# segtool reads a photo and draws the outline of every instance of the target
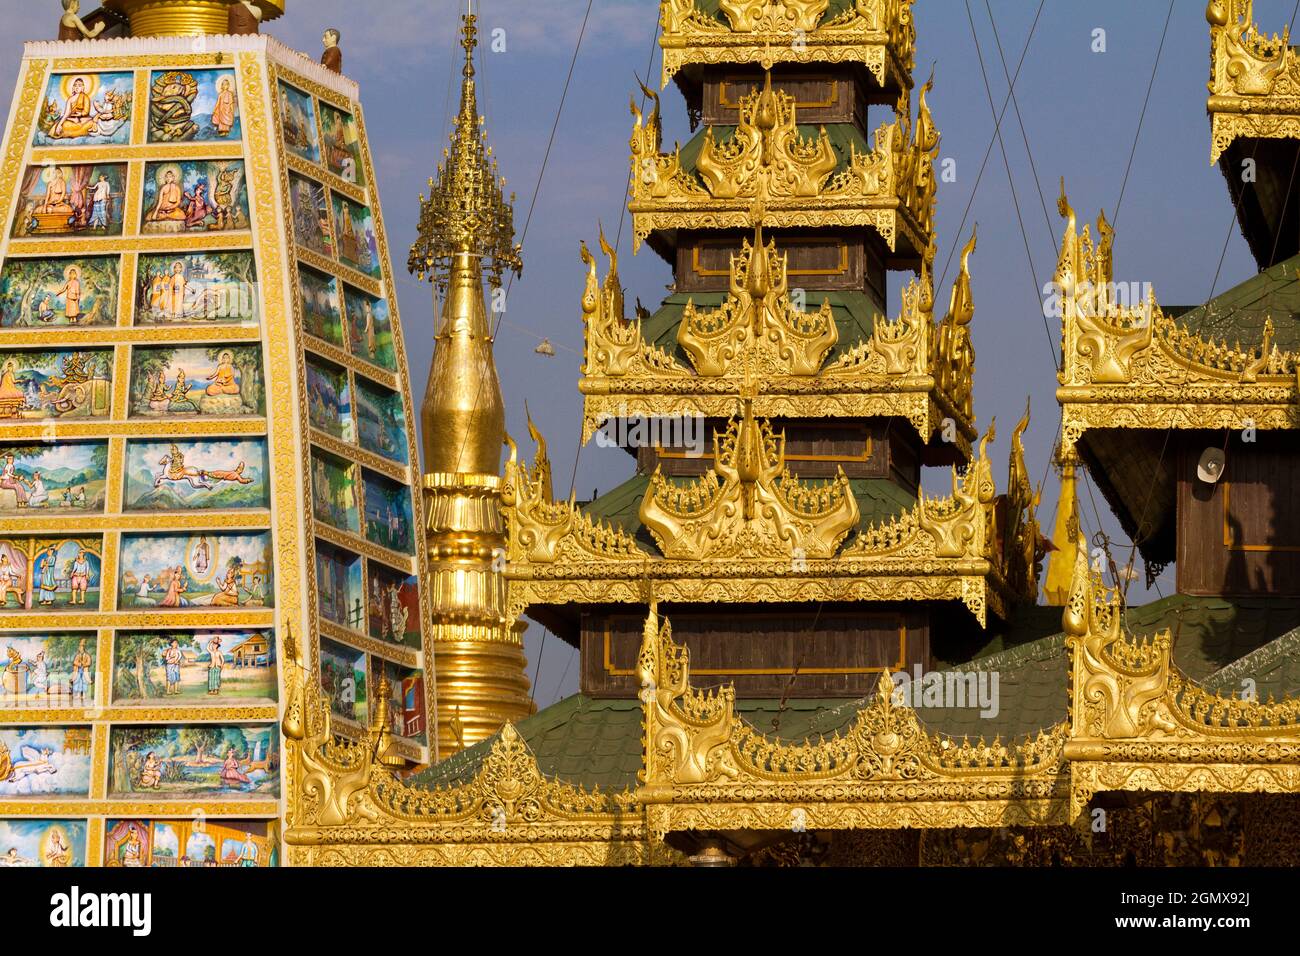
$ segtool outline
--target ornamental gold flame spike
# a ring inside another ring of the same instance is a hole
[[[504,194],[505,180],[498,176],[497,166],[483,129],[484,120],[478,111],[473,57],[477,46],[477,16],[469,14],[462,17],[462,47],[466,50],[460,109],[437,175],[429,180],[430,196],[421,196],[421,212],[417,239],[408,258],[408,270],[422,281],[428,276],[445,289],[453,257],[462,252],[480,259],[484,273],[495,287],[500,287],[504,273],[522,273],[521,245],[516,244],[513,213],[514,194],[507,200]]]

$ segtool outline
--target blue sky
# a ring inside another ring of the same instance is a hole
[[[1116,281],[1151,282],[1161,304],[1197,304],[1256,272],[1237,227],[1220,171],[1209,163],[1209,125],[1205,110],[1209,36],[1200,0],[1176,0],[1127,182],[1125,174],[1169,5],[1161,0],[1046,0],[1016,85],[1016,110],[1008,109],[1001,130],[1011,172],[995,143],[963,227],[959,228],[994,127],[980,56],[998,109],[1008,90],[998,43],[1013,74],[1039,4],[1028,0],[970,0],[978,51],[964,0],[917,0],[918,78],[937,68],[930,104],[942,134],[940,157],[957,160],[957,180],[939,185],[939,268],[979,222],[979,247],[972,260],[977,416],[981,431],[996,414],[1002,435],[993,449],[1001,482],[1012,429],[1030,395],[1035,415],[1026,439],[1031,475],[1043,475],[1058,426],[1053,359],[1059,331],[1044,328],[1040,290],[1055,269],[1055,246],[1064,227],[1054,208],[1061,175],[1082,221],[1104,207],[1116,229]],[[614,237],[622,224],[621,270],[630,301],[659,302],[672,275],[648,248],[633,259],[623,209],[631,122],[627,104],[638,74],[659,79],[658,57],[648,71],[657,16],[655,0],[595,0],[536,205],[531,202],[588,0],[482,0],[479,11],[485,36],[502,29],[505,51],[482,53],[480,103],[502,172],[518,194],[516,221],[524,236],[525,276],[512,287],[497,347],[511,433],[526,437],[525,400],[549,441],[558,493],[567,492],[581,423],[577,384],[581,348],[579,240],[594,244],[600,221]],[[404,277],[404,252],[414,238],[419,196],[440,157],[456,102],[460,59],[456,33],[463,0],[288,0],[288,14],[265,31],[316,57],[325,26],[341,28],[346,72],[359,81],[388,233],[399,273],[398,296],[418,405],[431,353],[433,323],[429,289]],[[0,83],[13,83],[22,39],[53,36],[58,4],[3,0],[8,28],[0,38]],[[631,458],[592,443],[576,465],[578,496],[613,487],[632,472]],[[539,706],[577,690],[577,668],[570,651],[550,636],[536,687]],[[1294,13],[1294,0],[1256,0],[1256,18],[1267,31],[1281,30]],[[673,87],[664,92],[666,139],[688,139],[682,100]],[[1050,525],[1057,494],[1052,480],[1045,490],[1041,520]],[[1094,489],[1104,526],[1119,540],[1124,538]],[[1092,501],[1084,492],[1085,531],[1096,530]],[[542,631],[534,625],[527,640],[534,665]],[[553,358],[533,352],[543,336],[557,347]],[[932,470],[926,484],[944,489],[948,476]],[[891,313],[906,276],[891,280]],[[1105,53],[1092,52],[1097,28],[1105,31]],[[944,303],[953,274],[950,269],[937,296]],[[1172,591],[1172,570],[1160,584]]]

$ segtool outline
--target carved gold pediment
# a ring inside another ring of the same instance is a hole
[[[1168,630],[1146,638],[1133,637],[1124,625],[1124,608],[1119,590],[1107,588],[1089,565],[1087,550],[1080,541],[1076,543],[1075,571],[1063,621],[1071,663],[1070,738],[1064,753],[1071,762],[1073,817],[1082,812],[1094,793],[1105,791],[1300,792],[1300,698],[1260,701],[1247,692],[1235,697],[1206,691],[1181,672],[1172,659],[1174,635]]]
[[[1272,320],[1267,321],[1261,345],[1253,348],[1213,340],[1184,328],[1162,311],[1149,287],[1114,282],[1112,250],[1114,233],[1103,213],[1098,217],[1096,242],[1087,224],[1080,230],[1063,188],[1057,207],[1067,222],[1055,279],[1055,299],[1061,312],[1063,357],[1058,394],[1065,416],[1063,451],[1068,455],[1087,428],[1129,427],[1206,429],[1231,428],[1293,428],[1300,427],[1300,354],[1280,351],[1274,343]]]
[[[720,0],[721,19],[702,13],[694,0],[660,0],[661,44],[664,58],[663,84],[687,65],[756,63],[770,69],[775,63],[862,63],[873,75],[880,86],[895,90],[909,85],[914,56],[915,34],[911,10],[913,0],[857,0],[841,13],[827,17],[828,0]]]
[[[285,839],[290,848],[290,861],[307,865],[618,865],[673,862],[674,851],[648,841],[634,793],[605,794],[546,777],[539,769],[536,758],[512,724],[504,724],[471,780],[456,785],[428,788],[409,786],[394,774],[405,762],[389,755],[387,682],[380,682],[373,722],[361,741],[336,738],[330,728],[329,705],[317,681],[308,675],[291,637],[285,643],[291,658],[285,684],[289,696],[284,721],[290,806]]]
[[[814,376],[839,338],[829,301],[824,300],[819,311],[809,313],[794,307],[788,294],[787,257],[777,252],[775,240],[764,244],[761,208],[755,213],[754,242],[745,241],[740,255],[731,257],[730,296],[717,310],[698,311],[691,300],[686,304],[678,332],[678,342],[690,358],[698,376],[721,377],[736,367],[765,376],[780,374]]]
[[[680,145],[670,153],[662,153],[662,125],[658,98],[650,91],[656,105],[648,118],[633,104],[636,122],[631,140],[632,189],[630,202],[637,245],[657,229],[750,227],[750,207],[764,203],[770,227],[871,226],[878,230],[891,250],[898,247],[900,228],[906,245],[919,255],[927,248],[932,230],[936,188],[933,166],[940,139],[926,100],[933,78],[921,90],[917,120],[912,124],[909,96],[901,96],[897,119],[878,128],[871,151],[863,154],[852,145],[847,162],[841,163],[824,128],[810,139],[800,133],[794,97],[782,90],[773,89],[769,72],[762,87],[740,98],[738,123],[726,139],[707,126],[693,171],[683,167]]]
[[[762,240],[762,224],[731,263],[730,295],[718,309],[703,310],[688,302],[678,329],[678,342],[690,359],[691,369],[643,337],[641,319],[626,319],[615,254],[601,238],[612,268],[602,284],[592,254],[582,247],[588,271],[583,302],[586,348],[580,388],[585,397],[584,442],[609,418],[699,415],[718,418],[731,415],[746,377],[757,373],[764,385],[755,399],[756,414],[773,417],[902,417],[912,422],[920,436],[929,440],[948,418],[957,426],[948,436],[967,455],[974,437],[972,388],[975,356],[968,328],[974,309],[970,293],[969,259],[975,248],[974,233],[963,251],[948,310],[941,322],[935,323],[932,272],[933,244],[928,249],[920,272],[902,292],[900,313],[893,319],[877,318],[870,337],[827,364],[839,334],[827,300],[815,312],[796,309],[789,295],[786,258]],[[751,222],[763,223],[766,212],[760,206],[750,212]]]
[[[1289,41],[1289,27],[1280,35],[1263,33],[1254,22],[1252,0],[1210,0],[1206,13],[1210,26],[1210,72],[1208,109],[1212,118],[1211,162],[1215,163],[1237,137],[1260,138],[1300,138],[1300,64]]]
[[[540,433],[530,422],[530,427],[539,445],[539,454],[532,469],[518,461],[517,445],[507,436],[509,455],[506,465],[502,501],[507,527],[507,561],[536,564],[548,564],[563,560],[640,561],[650,557],[629,534],[607,523],[593,521],[572,501],[558,502],[552,498],[550,467]]]
[[[768,424],[754,419],[752,395],[742,399],[743,416],[732,419],[726,431],[714,437],[714,466],[688,485],[678,485],[656,469],[640,508],[640,519],[650,531],[666,558],[680,560],[714,560],[731,557],[829,559],[860,518],[859,507],[841,468],[832,482],[807,486],[788,473],[785,462],[784,435],[777,435]]]
[[[1065,791],[1061,754],[1067,731],[1064,723],[1017,740],[957,740],[928,732],[913,709],[898,700],[889,673],[882,673],[875,695],[859,712],[849,728],[829,738],[790,744],[759,732],[736,714],[731,685],[702,692],[691,686],[688,649],[672,641],[671,628],[652,605],[645,627],[638,663],[644,718],[644,785],[638,790],[655,833],[689,829],[789,829],[792,822],[814,828],[972,825],[977,819],[1064,821]]]

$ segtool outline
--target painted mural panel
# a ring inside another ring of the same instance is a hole
[[[23,420],[97,418],[107,417],[110,409],[113,356],[111,348],[80,351],[18,351],[0,352],[0,420]]]
[[[140,325],[255,323],[258,319],[257,273],[252,252],[199,252],[191,255],[142,255],[139,260],[134,301],[134,323]]]
[[[84,820],[0,819],[0,867],[15,868],[59,867],[82,867],[86,865],[87,825]]]
[[[386,299],[371,296],[352,287],[344,285],[350,351],[356,356],[390,371],[396,371],[396,356],[389,305]]]
[[[49,709],[83,707],[94,703],[95,695],[97,640],[94,632],[41,633],[11,632],[0,638],[5,656],[0,673],[0,709]]]
[[[197,533],[188,535],[149,535],[124,537],[121,545],[119,599],[119,608],[197,609],[208,608],[215,610],[274,606],[273,559],[269,534],[217,534]]]
[[[250,346],[205,346],[182,348],[154,347],[133,349],[131,363],[131,411],[134,416],[151,417],[186,417],[193,416],[236,417],[265,414],[264,381],[260,349]]]
[[[0,797],[55,796],[86,796],[89,791],[91,768],[91,731],[89,727],[0,727]]]
[[[75,235],[88,237],[121,235],[123,229],[126,164],[111,164],[30,165],[23,177],[12,232],[14,238],[38,238]]]
[[[363,477],[365,510],[364,521],[366,538],[374,544],[395,551],[410,553],[414,552],[412,507],[410,489],[382,476],[363,469]]]
[[[369,382],[358,375],[356,394],[356,420],[360,446],[404,465],[409,462],[409,448],[403,400],[401,394]]]
[[[280,761],[278,731],[276,725],[223,725],[201,724],[179,726],[115,725],[110,733],[109,792],[112,796],[144,798],[277,798],[280,786]]]
[[[0,515],[26,514],[58,512],[83,513],[103,512],[105,504],[108,448],[104,442],[68,442],[56,441],[37,445],[0,445]]]
[[[244,230],[249,228],[249,212],[244,163],[240,160],[187,160],[147,164],[145,171],[141,231],[146,234],[172,234]]]
[[[344,112],[322,101],[320,105],[323,134],[322,152],[326,167],[333,173],[347,182],[365,186],[365,180],[360,138],[357,121],[352,114]]]
[[[149,141],[155,143],[239,140],[242,136],[238,89],[234,71],[227,69],[202,70],[159,70],[152,73],[150,80]]]
[[[102,540],[98,538],[0,537],[0,611],[65,611],[98,610],[100,605]]]
[[[274,636],[270,630],[122,631],[116,635],[113,654],[113,702],[120,706],[255,705],[273,703],[277,698],[277,667]]]
[[[361,558],[317,541],[316,552],[316,567],[318,602],[319,611],[322,617],[339,625],[361,631],[363,627],[362,620],[365,614],[363,598],[362,563]]]
[[[360,533],[360,517],[358,505],[356,483],[356,465],[314,449],[311,453],[313,514],[319,520],[340,530]]]
[[[320,163],[319,135],[312,97],[281,81],[279,87],[280,112],[285,146],[296,155],[313,163]]]
[[[322,689],[329,701],[331,711],[340,717],[368,726],[369,721],[368,698],[367,657],[365,653],[327,639],[322,639],[320,653],[320,675]]]
[[[299,266],[299,284],[305,332],[341,348],[344,344],[344,340],[338,280],[310,268]]]
[[[334,221],[337,231],[337,248],[339,260],[365,274],[378,279],[382,276],[378,250],[376,228],[371,210],[339,194],[333,194]]]
[[[244,821],[210,817],[205,819],[147,820],[109,820],[106,829],[104,864],[109,867],[274,867],[279,865],[278,820]]]
[[[230,440],[178,439],[174,442],[132,441],[127,446],[124,510],[133,511],[221,509],[230,510],[264,508],[269,505],[269,475],[265,439]]]
[[[425,743],[427,728],[423,672],[374,657],[372,661],[372,692],[378,698],[380,671],[389,681],[389,701],[388,714],[391,734]]]
[[[334,257],[334,234],[330,216],[327,190],[324,186],[295,173],[289,175],[290,200],[297,241],[308,249],[329,257]]]
[[[123,145],[129,143],[134,94],[134,75],[130,72],[107,73],[55,73],[50,76],[43,106],[38,117],[33,145],[37,147]]]
[[[372,560],[367,564],[369,600],[368,607],[368,632],[373,638],[414,647],[420,647],[420,624],[418,580],[415,576],[392,570]]]
[[[0,328],[25,328],[111,326],[117,322],[120,265],[117,256],[37,259],[8,259],[0,273]]]
[[[346,371],[323,360],[308,357],[305,368],[308,399],[309,420],[312,425],[340,440],[351,442],[355,440],[355,432],[350,385]]]

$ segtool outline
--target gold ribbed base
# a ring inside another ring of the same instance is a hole
[[[129,16],[131,36],[190,36],[206,34],[223,34],[227,32],[229,7],[234,0],[102,0],[106,8]],[[263,13],[263,22],[276,18],[284,13],[284,0],[256,0]]]
[[[437,685],[439,756],[444,759],[495,734],[506,721],[516,722],[536,712],[529,695],[530,684],[526,676],[527,662],[522,645],[495,641],[440,641],[434,643],[434,661]]]

